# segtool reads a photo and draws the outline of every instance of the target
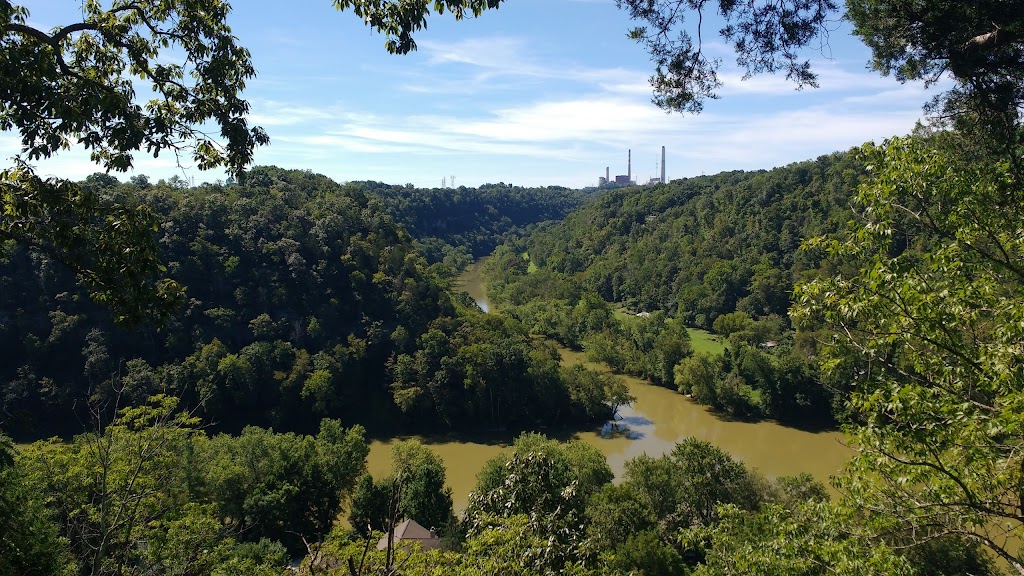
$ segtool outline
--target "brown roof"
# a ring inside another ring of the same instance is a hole
[[[410,519],[403,522],[396,527],[394,531],[394,543],[418,543],[423,550],[429,550],[435,548],[439,545],[440,541],[434,532],[425,528],[413,520]],[[387,548],[388,537],[384,536],[377,544],[377,550],[383,550]]]

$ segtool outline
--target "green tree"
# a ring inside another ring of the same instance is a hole
[[[404,482],[402,505],[404,515],[431,529],[441,530],[448,527],[454,519],[451,487],[446,486],[446,470],[443,462],[437,454],[417,441],[408,441],[396,444],[392,449],[392,459],[396,475]]]
[[[949,92],[936,98],[932,106],[954,120],[959,130],[973,130],[976,125],[989,132],[988,136],[1004,141],[1017,139],[1015,127],[1019,125],[1019,108],[1024,100],[1024,17],[1016,5],[996,0],[965,2],[937,0],[910,5],[896,0],[848,0],[846,17],[854,24],[854,31],[872,51],[872,66],[884,75],[893,74],[899,81],[923,81],[927,84],[936,83],[942,76],[951,76],[956,83]]]
[[[857,200],[862,223],[845,236],[812,244],[824,247],[832,258],[858,264],[858,269],[798,286],[798,311],[801,321],[828,326],[836,337],[824,351],[827,369],[852,363],[859,368],[850,408],[860,425],[851,429],[859,449],[840,483],[851,506],[869,513],[877,531],[924,541],[949,533],[983,544],[1019,571],[1024,571],[1017,549],[1004,544],[1020,537],[1022,472],[1019,399],[1024,386],[1020,369],[1024,331],[1024,234],[1015,208],[1024,205],[1023,173],[1013,160],[978,157],[969,142],[957,135],[943,135],[929,142],[913,137],[896,139],[864,151],[874,168],[873,180],[860,189]]]
[[[172,515],[187,501],[192,467],[187,464],[188,445],[196,433],[192,426],[195,422],[185,414],[175,414],[177,402],[172,398],[160,396],[153,398],[149,405],[123,409],[116,420],[102,431],[80,435],[71,444],[45,443],[33,445],[26,453],[24,462],[27,481],[41,487],[48,499],[82,573],[94,575],[136,573],[142,550],[137,543],[147,540],[155,523]]]
[[[607,484],[589,500],[586,511],[588,534],[601,550],[611,550],[627,541],[630,536],[657,526],[659,519],[641,493],[630,486],[619,484]]]
[[[827,41],[830,21],[843,15],[853,23],[855,32],[872,50],[872,66],[884,74],[893,74],[901,81],[913,80],[933,84],[945,74],[953,76],[955,87],[932,103],[956,117],[964,113],[1010,137],[1024,96],[1024,31],[1021,14],[1016,5],[996,0],[969,3],[939,0],[909,4],[900,0],[848,0],[844,15],[834,0],[786,0],[781,2],[758,0],[704,2],[693,0],[617,0],[617,5],[642,23],[629,34],[648,50],[656,69],[651,78],[655,103],[664,109],[700,113],[705,99],[714,98],[721,83],[717,73],[722,61],[705,55],[704,41],[712,35],[704,28],[714,12],[724,23],[717,35],[734,49],[738,64],[750,78],[753,74],[782,72],[799,87],[818,85],[808,60],[800,59],[800,50],[814,42]]]
[[[718,316],[713,323],[713,329],[715,333],[727,338],[733,333],[747,331],[751,329],[754,323],[753,319],[745,312],[738,311]]]
[[[691,394],[700,403],[712,406],[718,406],[718,398],[717,393],[718,383],[725,375],[722,357],[708,352],[701,352],[683,360],[674,367],[674,380],[678,390],[685,394]]]
[[[229,535],[231,529],[218,520],[212,506],[195,503],[188,503],[172,517],[154,521],[145,544],[141,565],[145,567],[146,574],[231,575],[279,576],[288,562],[287,550],[281,544],[264,539],[256,543],[239,543]]]
[[[553,462],[552,467],[558,472],[554,476],[563,487],[573,482],[577,487],[575,491],[581,495],[580,502],[584,501],[613,480],[613,474],[601,452],[594,447],[581,441],[558,442],[537,433],[525,433],[517,437],[510,449],[487,461],[477,476],[477,484],[474,491],[479,497],[498,489],[510,482],[531,482],[530,477],[526,476],[509,479],[506,470],[515,455],[523,457],[529,454],[541,454]],[[525,494],[535,494],[539,487],[532,487],[518,497],[524,507],[540,506],[545,509],[541,500],[533,500]]]
[[[687,573],[682,557],[671,545],[667,544],[657,531],[650,529],[630,534],[624,543],[616,548],[611,566],[618,572],[622,573],[635,574],[639,576],[674,576]]]
[[[756,512],[744,511],[732,505],[722,506],[719,511],[721,519],[718,524],[686,530],[680,537],[683,542],[699,542],[701,546],[709,544],[704,561],[693,573],[702,576],[742,574],[753,574],[777,576],[807,576],[880,574],[909,576],[914,573],[909,563],[885,545],[867,543],[850,533],[850,525],[856,525],[856,520],[837,512],[829,502],[813,501],[799,504],[794,510],[771,504]]]
[[[452,525],[454,518],[451,487],[446,486],[446,471],[443,461],[431,450],[416,440],[397,442],[391,449],[392,473],[386,478],[376,481],[368,474],[359,479],[352,500],[349,516],[351,526],[364,533],[367,526],[376,531],[387,531],[391,520],[411,519],[428,528],[442,532]],[[399,518],[391,519],[393,501],[396,496],[400,498],[397,507]]]
[[[561,369],[561,375],[565,382],[569,397],[591,420],[607,415],[610,407],[613,417],[621,406],[631,403],[634,399],[625,383],[618,377],[612,374],[604,373],[593,370],[581,364],[576,364],[570,367]]]
[[[676,445],[670,453],[657,458],[644,455],[626,462],[623,482],[619,485],[607,485],[589,501],[587,511],[588,533],[605,557],[621,572],[638,570],[646,574],[662,574],[681,573],[680,567],[685,564],[691,567],[702,561],[708,539],[683,537],[712,529],[720,522],[720,506],[727,504],[749,511],[756,511],[764,499],[772,495],[773,490],[765,489],[766,483],[719,449],[705,442],[690,438]]]
[[[365,21],[366,25],[385,35],[386,39],[385,46],[391,54],[405,54],[417,48],[412,34],[426,27],[426,19],[432,10],[440,15],[447,11],[458,21],[467,16],[479,16],[486,9],[496,9],[503,0],[404,0],[400,2],[381,2],[373,0],[332,0],[336,9],[341,10],[351,9],[356,16]]]
[[[586,536],[579,528],[586,500],[586,495],[572,466],[558,454],[547,451],[516,451],[509,458],[502,458],[499,475],[483,470],[477,487],[471,495],[466,517],[468,540],[467,548],[472,551],[482,545],[491,548],[497,543],[500,551],[517,550],[519,555],[513,563],[536,573],[561,573],[570,565],[589,557],[593,551]],[[505,556],[506,563],[514,559]],[[509,534],[515,541],[508,542]]]
[[[45,494],[37,485],[31,484],[25,473],[24,466],[16,464],[16,451],[8,438],[0,433],[0,560],[0,576],[19,576],[71,575],[75,573],[76,565],[68,550],[68,542],[60,536],[59,526],[54,520],[52,512],[45,506]]]
[[[655,91],[654,102],[665,109],[700,113],[707,98],[716,98],[716,90],[722,85],[717,73],[721,61],[705,54],[705,20],[713,11],[727,23],[717,33],[737,52],[737,62],[746,72],[747,77],[759,73],[785,72],[787,79],[795,82],[798,87],[817,86],[817,78],[811,69],[809,61],[800,59],[797,51],[827,32],[827,25],[838,4],[830,0],[791,0],[776,2],[755,0],[706,2],[693,0],[670,0],[658,2],[643,0],[616,0],[616,5],[627,10],[631,18],[644,24],[630,30],[630,37],[646,47],[655,65],[655,72],[650,81]],[[688,28],[686,19],[694,12],[696,25]]]
[[[360,534],[368,535],[375,530],[383,531],[390,520],[390,489],[392,484],[374,482],[373,476],[367,473],[360,476],[355,485],[349,507],[348,519],[351,526]]]
[[[717,447],[694,438],[688,438],[677,444],[670,453],[658,458],[641,456],[626,463],[624,484],[638,493],[657,518],[665,522],[668,530],[698,525],[711,525],[718,521],[718,505],[731,503],[748,510],[756,509],[761,499],[752,476],[743,465]]]
[[[306,551],[303,540],[314,541],[327,534],[339,513],[342,500],[351,493],[363,471],[368,450],[361,427],[342,428],[337,420],[321,420],[320,430],[315,437],[292,434],[275,434],[271,431],[248,426],[239,437],[220,435],[210,439],[201,452],[204,489],[213,503],[222,522],[231,524],[237,532],[250,542],[266,538],[284,543],[292,553]]]
[[[117,0],[106,6],[96,1],[82,4],[82,20],[46,31],[30,26],[28,8],[3,0],[0,11],[0,127],[20,134],[23,152],[15,157],[14,166],[0,173],[0,237],[28,245],[71,267],[96,300],[108,306],[120,322],[137,322],[150,317],[164,317],[181,302],[182,288],[163,275],[152,234],[156,221],[149,209],[131,200],[112,202],[90,190],[59,179],[39,179],[29,164],[79,142],[106,171],[130,170],[134,153],[144,148],[148,154],[172,153],[186,155],[202,169],[224,166],[236,174],[251,161],[254,148],[269,141],[262,129],[247,126],[248,103],[239,96],[247,80],[255,75],[247,50],[237,45],[226,22],[230,7],[222,0],[194,2],[146,0]],[[156,98],[148,102],[136,97],[134,80],[152,87]],[[223,144],[207,134],[206,122],[217,125]]]
[[[463,573],[472,575],[505,574],[512,576],[533,576],[539,574],[553,574],[574,573],[573,569],[578,563],[577,557],[580,550],[567,547],[563,542],[553,540],[538,527],[536,519],[526,514],[516,514],[504,516],[486,514],[476,519],[474,529],[466,540],[463,558],[472,567]]]

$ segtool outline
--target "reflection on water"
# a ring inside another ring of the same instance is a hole
[[[622,376],[636,400],[632,405],[621,407],[616,419],[592,430],[570,434],[564,437],[581,440],[598,448],[606,457],[617,477],[622,475],[625,462],[642,454],[657,456],[667,453],[681,440],[691,436],[710,442],[769,477],[807,473],[825,482],[842,467],[852,454],[837,432],[814,433],[784,427],[772,422],[740,422],[724,420],[707,409],[674,391],[652,385],[635,377]],[[512,439],[461,439],[420,437],[444,460],[457,511],[464,509],[482,464],[501,451]],[[388,475],[390,465],[390,446],[396,439],[372,441],[369,459],[369,470],[376,478]],[[458,286],[486,307],[486,296],[479,278],[479,268],[483,261],[478,261],[460,279]],[[587,361],[582,353],[560,348],[565,366],[580,363],[596,369],[607,369]],[[550,436],[563,438],[556,430],[538,430]]]
[[[645,418],[638,416],[634,416],[622,417],[621,415],[614,421],[620,425],[629,426],[642,426],[653,425],[653,422]]]
[[[481,258],[468,266],[455,282],[452,288],[456,291],[463,291],[467,292],[484,312],[490,312],[490,306],[487,298],[485,285],[482,278],[482,267],[488,258]]]
[[[608,422],[603,425],[598,433],[601,438],[606,440],[614,438],[625,438],[629,440],[638,440],[642,438],[644,434],[632,429],[628,425],[617,420],[616,421]]]

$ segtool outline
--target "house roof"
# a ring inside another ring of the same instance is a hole
[[[434,532],[425,528],[413,520],[409,519],[396,526],[394,532],[394,543],[419,543],[422,549],[427,550],[435,548],[439,545],[440,541]],[[386,535],[377,543],[377,550],[383,550],[387,548],[388,539]]]

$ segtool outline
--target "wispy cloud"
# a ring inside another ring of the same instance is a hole
[[[907,97],[904,105],[887,110],[851,105],[840,99],[797,110],[781,109],[753,117],[743,111],[706,113],[696,117],[665,114],[641,97],[599,92],[572,98],[536,101],[477,112],[471,118],[459,113],[423,115],[347,115],[322,126],[320,133],[278,137],[274,147],[328,148],[334,151],[386,157],[434,156],[450,162],[460,157],[491,158],[496,162],[515,157],[601,165],[627,148],[638,150],[658,150],[662,144],[669,147],[675,175],[743,168],[771,167],[909,131],[919,115],[919,104]],[[579,185],[583,183],[561,180],[556,183]]]
[[[336,114],[322,107],[290,105],[286,103],[272,100],[258,100],[251,103],[253,111],[249,116],[249,120],[254,124],[266,127],[287,126],[323,121],[333,118]]]
[[[604,68],[583,66],[577,63],[567,63],[534,54],[531,43],[520,37],[468,38],[450,42],[422,41],[419,48],[427,57],[426,63],[433,68],[460,67],[456,79],[449,77],[438,78],[436,74],[417,73],[403,88],[409,91],[420,93],[465,93],[523,88],[523,80],[575,83],[589,86],[636,80],[645,81],[647,75],[617,67]]]
[[[625,172],[625,149],[633,149],[635,175],[653,172],[662,145],[668,146],[670,177],[776,166],[911,130],[928,95],[915,85],[903,86],[846,62],[829,60],[824,50],[813,62],[822,87],[799,92],[781,76],[762,75],[743,81],[732,50],[712,36],[705,44],[708,53],[723,57],[721,100],[710,101],[700,116],[669,115],[651,105],[650,64],[642,50],[621,36],[625,18],[612,8],[613,0],[563,0],[538,2],[543,8],[573,16],[604,14],[606,19],[587,23],[588,31],[563,37],[544,32],[527,7],[519,8],[520,26],[486,27],[484,20],[459,24],[455,35],[440,25],[418,37],[419,52],[402,59],[383,59],[377,37],[364,48],[341,33],[326,45],[322,38],[276,21],[256,27],[262,34],[251,42],[262,75],[250,83],[246,96],[252,104],[251,123],[267,128],[273,144],[256,151],[257,162],[320,171],[339,180],[371,179],[436,186],[442,174],[458,173],[460,183],[470,185],[491,181],[578,186],[594,183],[606,164]],[[49,173],[78,178],[98,170],[80,150],[44,164]],[[138,156],[137,169],[157,178],[182,173],[173,161]],[[1,135],[0,154],[11,156],[21,148],[15,136]],[[295,45],[311,46],[301,65],[292,59]],[[199,181],[223,176],[189,171]],[[346,55],[344,66],[338,63],[339,52]],[[362,34],[362,22],[351,23]],[[479,23],[470,37],[464,32]]]

